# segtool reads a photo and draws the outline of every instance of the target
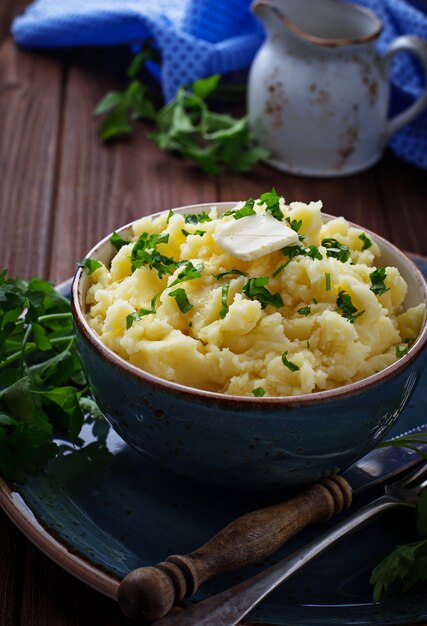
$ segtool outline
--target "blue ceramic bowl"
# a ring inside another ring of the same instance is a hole
[[[127,443],[177,474],[200,481],[242,488],[269,488],[295,486],[316,480],[349,465],[374,447],[386,434],[399,417],[416,384],[427,352],[422,353],[427,341],[427,323],[406,355],[382,371],[357,382],[331,390],[291,397],[263,397],[259,398],[232,396],[190,388],[161,379],[135,367],[108,349],[89,326],[85,317],[85,300],[89,282],[87,270],[78,269],[72,287],[73,309],[79,350],[86,375],[95,398],[111,425]],[[427,285],[422,275],[410,260],[394,246],[377,235],[373,235],[382,250],[382,264],[397,266],[409,286],[405,306],[411,306],[427,300]],[[88,257],[100,260],[108,265],[116,251],[109,242],[110,234],[92,249]],[[173,210],[187,213],[205,210],[213,204],[203,204]],[[117,231],[124,237],[129,236],[130,224]],[[236,203],[219,203],[220,209],[227,210]]]

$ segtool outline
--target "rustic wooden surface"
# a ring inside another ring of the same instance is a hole
[[[107,89],[117,86],[126,51],[86,50],[72,53],[34,52],[17,49],[8,34],[8,23],[26,1],[1,0],[0,10],[0,267],[8,267],[11,274],[27,277],[36,274],[59,282],[73,274],[76,263],[96,241],[117,227],[141,215],[190,203],[240,199],[258,194],[274,186],[289,200],[323,200],[326,212],[340,214],[385,236],[401,248],[427,256],[426,215],[427,173],[405,164],[387,154],[380,164],[366,173],[338,180],[320,180],[288,176],[262,165],[250,176],[240,177],[224,175],[216,179],[202,175],[190,164],[162,152],[146,138],[144,126],[138,126],[134,139],[105,147],[97,138],[97,122],[90,116],[94,106]],[[120,626],[128,623],[115,604],[68,575],[31,545],[0,511],[0,626],[7,626]]]

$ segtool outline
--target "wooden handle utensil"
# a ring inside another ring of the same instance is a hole
[[[175,604],[192,595],[204,581],[225,572],[260,561],[278,550],[286,541],[311,524],[326,521],[348,507],[352,501],[352,489],[342,476],[334,475],[310,486],[297,496],[285,502],[254,511],[238,518],[226,526],[204,545],[187,555],[173,555],[155,566],[138,568],[129,573],[121,582],[118,593],[119,605],[124,614],[131,619],[158,620],[167,614]]]

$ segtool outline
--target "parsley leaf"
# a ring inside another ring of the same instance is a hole
[[[287,357],[288,351],[284,351],[281,358],[282,358],[282,362],[284,366],[288,368],[291,372],[295,372],[301,369],[300,368],[300,367],[294,363],[288,360]]]
[[[297,312],[302,315],[307,316],[311,313],[311,307],[312,306],[308,305],[307,306],[300,308]]]
[[[224,319],[227,314],[229,309],[228,301],[227,303],[228,298],[228,294],[230,285],[228,284],[224,284],[223,286],[222,284],[221,299],[222,307],[219,313],[219,314],[220,319]]]
[[[351,254],[350,250],[347,245],[342,244],[333,238],[326,238],[322,240],[321,245],[327,249],[326,253],[328,257],[338,258],[337,259],[344,263],[349,259]]]
[[[364,233],[361,233],[358,238],[363,242],[362,251],[363,251],[371,247],[373,244],[372,240]]]
[[[117,232],[114,232],[110,238],[110,243],[118,250],[120,250],[123,246],[127,245],[132,242],[130,240],[126,240],[120,236]]]
[[[154,307],[150,309],[145,308],[141,308],[137,311],[130,314],[126,316],[126,327],[127,329],[131,328],[131,327],[135,321],[139,321],[143,317],[147,315],[154,314],[156,314],[156,311]]]
[[[304,249],[304,253],[307,257],[308,256],[314,260],[314,259],[321,260],[323,259],[323,257],[319,250],[316,246],[312,245],[305,248]]]
[[[276,308],[281,308],[284,304],[281,296],[279,293],[271,294],[265,286],[268,284],[269,278],[267,277],[258,277],[254,278],[250,278],[243,288],[243,292],[249,299],[256,299],[260,302],[263,309],[268,305],[271,305]]]
[[[183,282],[195,279],[201,277],[201,271],[203,270],[204,266],[202,262],[198,263],[194,266],[192,262],[188,261],[183,268],[179,273],[177,277],[169,286],[170,287]]]
[[[262,387],[257,387],[252,390],[252,394],[256,397],[263,397],[266,393],[265,389]]]
[[[218,74],[197,80],[190,85],[181,87],[177,92],[173,100],[157,111],[146,86],[138,80],[137,75],[146,61],[158,62],[158,53],[146,44],[140,54],[136,56],[128,70],[129,84],[123,91],[115,91],[107,93],[94,110],[94,116],[105,115],[98,132],[104,141],[132,132],[131,121],[139,119],[146,119],[154,121],[155,129],[149,136],[161,149],[171,151],[192,160],[206,173],[217,175],[224,167],[234,173],[248,172],[257,162],[269,156],[269,151],[258,143],[256,137],[249,127],[247,116],[240,118],[210,111],[205,101],[217,88],[220,78]]]
[[[400,358],[408,353],[409,349],[409,345],[407,343],[405,346],[401,348],[399,344],[398,346],[397,344],[395,352],[397,358]]]
[[[78,267],[85,268],[88,270],[89,275],[90,275],[96,270],[103,266],[103,264],[99,261],[87,258],[85,258],[78,262],[77,265]]]
[[[140,235],[133,248],[131,255],[131,271],[133,272],[137,269],[143,266],[147,266],[151,269],[155,269],[158,273],[160,279],[166,274],[172,274],[179,265],[173,259],[160,254],[157,249],[157,245],[168,242],[169,238],[169,234],[165,233],[157,234],[150,234],[145,232]]]
[[[184,217],[186,223],[190,223],[195,224],[211,221],[212,221],[208,214],[206,212],[202,211],[202,212],[191,214],[185,214]]]
[[[18,279],[8,279],[5,270],[0,275],[0,473],[10,480],[25,481],[27,473],[35,472],[58,452],[58,447],[53,441],[53,426],[60,428],[62,438],[70,438],[75,441],[82,425],[83,417],[81,405],[83,398],[87,399],[87,388],[76,349],[70,302],[55,291],[54,287],[47,281],[34,277],[29,281]]]
[[[234,219],[240,219],[247,216],[252,215],[256,213],[253,207],[255,203],[254,199],[250,198],[245,202],[244,206],[239,209],[235,209],[225,212],[223,216],[233,215]]]
[[[380,296],[387,292],[389,288],[385,286],[384,280],[386,279],[386,272],[385,268],[379,268],[371,273],[370,272],[371,286],[370,290],[378,296]]]
[[[174,216],[174,211],[171,209],[170,209],[167,215],[166,223],[169,224],[170,219]]]
[[[233,269],[222,272],[218,274],[213,274],[214,278],[218,280],[228,275],[238,275],[247,276],[249,275],[245,272],[234,268]]]
[[[202,236],[204,235],[206,231],[196,229],[193,233],[191,233],[188,231],[184,229],[181,229],[181,231],[184,236],[195,235]]]
[[[328,271],[326,274],[325,272],[325,287],[326,291],[330,291],[331,289],[331,275]]]
[[[259,199],[259,204],[266,203],[266,212],[270,212],[277,220],[282,221],[284,217],[284,215],[280,208],[280,198],[273,186],[271,192],[267,192],[261,195]]]
[[[357,308],[352,304],[351,296],[343,290],[341,290],[338,295],[336,302],[337,306],[337,310],[339,310],[342,316],[346,318],[349,322],[353,324],[356,320],[359,317],[365,312],[364,310],[359,312]]]
[[[183,288],[179,288],[167,294],[171,297],[175,299],[178,307],[182,313],[187,313],[193,306],[189,301],[186,293]]]
[[[418,582],[423,582],[427,581],[427,570],[425,566],[427,559],[427,529],[426,525],[427,519],[427,489],[425,486],[421,492],[417,507],[417,527],[421,540],[410,544],[398,546],[377,565],[372,572],[370,579],[370,583],[374,586],[373,593],[373,599],[375,603],[380,600],[382,593],[387,591],[392,584],[400,580],[403,584],[403,592],[414,586]]]

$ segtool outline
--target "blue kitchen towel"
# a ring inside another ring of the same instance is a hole
[[[12,32],[18,44],[31,47],[48,48],[95,45],[113,45],[137,43],[150,36],[156,41],[162,55],[161,82],[166,100],[170,100],[180,85],[187,84],[200,77],[218,73],[222,74],[249,66],[264,37],[262,27],[249,10],[250,0],[114,0],[36,0],[23,14],[15,19],[12,26]],[[384,28],[378,47],[382,52],[394,38],[403,34],[415,34],[427,40],[427,0],[359,0],[360,4],[372,9],[383,18]],[[421,92],[424,75],[415,61],[407,55],[398,55],[393,64],[393,84],[392,113],[404,108]],[[427,111],[391,138],[390,145],[397,155],[410,162],[427,169]]]

